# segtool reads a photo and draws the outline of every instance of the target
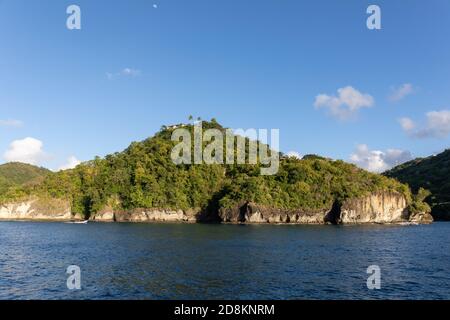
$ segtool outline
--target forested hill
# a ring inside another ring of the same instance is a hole
[[[334,202],[365,195],[380,191],[397,191],[412,199],[409,188],[395,180],[381,175],[371,173],[339,160],[335,161],[317,156],[310,156],[302,160],[296,158],[281,156],[279,172],[271,176],[260,176],[260,164],[252,165],[224,165],[220,164],[208,165],[175,165],[170,158],[173,147],[178,143],[171,141],[172,129],[164,126],[156,135],[141,142],[133,142],[126,150],[84,163],[73,169],[50,174],[37,186],[29,186],[14,189],[0,195],[0,202],[5,202],[35,195],[42,197],[63,198],[71,201],[73,211],[88,216],[106,207],[124,210],[136,208],[163,208],[216,210],[220,208],[229,208],[242,201],[251,201],[255,203],[281,209],[294,209],[317,210],[331,207]],[[215,128],[225,130],[215,120],[203,123],[204,128]],[[192,131],[193,125],[183,126]]]
[[[28,185],[37,184],[41,183],[44,179],[50,172],[49,170],[31,165],[22,163],[12,162],[14,163],[9,163],[0,165],[0,194],[7,192],[8,189]]]
[[[426,200],[432,208],[432,215],[439,220],[450,220],[450,149],[449,149],[437,155],[424,158],[418,158],[398,166],[385,173],[386,176],[395,178],[404,183],[409,184],[411,188],[415,191],[422,187],[429,190],[431,194]]]

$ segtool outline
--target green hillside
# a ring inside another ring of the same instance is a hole
[[[46,169],[27,164],[14,162],[0,165],[0,194],[5,193],[8,189],[27,185],[37,184],[41,183],[46,175],[50,173],[50,171]]]
[[[417,191],[421,187],[429,190],[431,194],[426,200],[432,208],[432,214],[436,220],[450,220],[450,149],[449,149],[437,155],[424,158],[419,158],[398,166],[385,173],[386,176],[395,178],[404,183],[409,184],[413,191]]]
[[[215,211],[221,208],[229,208],[244,200],[276,208],[313,210],[330,208],[334,202],[365,195],[382,190],[397,191],[404,194],[412,201],[411,193],[407,186],[384,176],[367,172],[343,161],[336,161],[316,156],[311,156],[301,160],[291,157],[281,157],[279,172],[271,176],[260,176],[261,164],[251,165],[224,165],[220,164],[208,165],[175,165],[170,158],[172,148],[178,143],[171,141],[172,129],[164,127],[156,135],[141,142],[133,142],[126,150],[84,163],[71,170],[49,174],[41,184],[27,187],[4,194],[0,197],[0,201],[9,201],[34,194],[43,197],[52,197],[69,199],[72,203],[73,211],[88,216],[108,206],[116,209],[151,208],[186,209],[201,209],[206,212]],[[216,121],[203,122],[203,127],[224,130]],[[192,131],[193,125],[184,126]]]

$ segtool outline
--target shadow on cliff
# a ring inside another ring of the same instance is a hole
[[[336,200],[335,200],[331,209],[324,218],[324,222],[327,223],[335,225],[341,224],[341,210],[342,204],[340,201]]]
[[[82,199],[82,214],[86,220],[89,220],[92,214],[92,210],[93,202],[90,196],[84,196]]]
[[[220,223],[223,221],[222,220],[219,214],[220,207],[219,203],[220,199],[221,199],[225,196],[226,192],[225,190],[220,190],[220,191],[214,194],[209,202],[205,208],[202,208],[201,212],[196,216],[196,222],[199,223]]]

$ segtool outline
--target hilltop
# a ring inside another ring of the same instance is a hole
[[[450,148],[440,154],[424,158],[418,158],[400,165],[386,172],[386,176],[395,178],[404,183],[408,184],[415,193],[421,188],[424,188],[430,191],[431,195],[426,198],[426,202],[431,206],[433,217],[438,220],[450,220]]]
[[[28,164],[16,162],[6,163],[7,164],[0,165],[0,195],[6,192],[11,188],[17,188],[26,186],[35,185],[41,183],[50,172],[50,170]]]

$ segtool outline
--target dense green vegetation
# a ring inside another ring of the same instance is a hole
[[[395,178],[404,183],[410,184],[409,185],[415,193],[421,188],[429,190],[432,193],[427,195],[425,201],[432,207],[432,215],[438,219],[450,219],[450,149],[437,155],[425,158],[419,158],[398,166],[385,173],[386,176]]]
[[[416,213],[431,212],[431,208],[425,201],[425,199],[431,195],[431,191],[421,188],[420,187],[416,194],[414,194],[411,202],[408,207],[409,211],[412,213]]]
[[[381,175],[370,173],[340,160],[335,161],[317,156],[309,156],[302,160],[296,158],[281,156],[279,172],[275,175],[269,176],[260,175],[261,164],[247,165],[175,165],[170,158],[171,151],[176,142],[171,141],[172,129],[164,127],[155,136],[140,142],[134,142],[124,151],[83,163],[74,169],[49,174],[42,183],[13,190],[2,195],[3,201],[34,195],[69,199],[72,203],[73,211],[87,216],[100,210],[106,206],[118,209],[147,208],[169,208],[214,210],[231,207],[242,201],[249,201],[277,208],[311,210],[329,208],[334,202],[365,195],[379,191],[395,191],[405,194],[410,202],[412,198],[409,188],[395,180]],[[224,130],[216,121],[203,122],[203,127]],[[193,126],[189,125],[185,127],[193,131]]]
[[[9,163],[0,165],[0,195],[5,194],[9,189],[18,188],[27,185],[40,184],[44,179],[44,177],[48,175],[50,171],[46,169],[37,167],[32,165],[20,163],[14,162],[16,163]]]

